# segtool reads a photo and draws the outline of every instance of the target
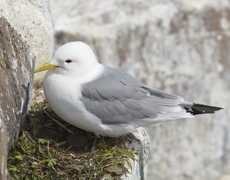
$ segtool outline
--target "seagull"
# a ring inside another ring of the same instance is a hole
[[[149,87],[140,81],[120,70],[98,63],[97,59],[92,50],[88,45],[79,41],[66,43],[57,49],[51,61],[44,64],[35,69],[35,73],[48,70],[44,78],[43,85],[45,96],[49,105],[57,115],[69,123],[77,127],[97,135],[116,137],[135,132],[138,127],[144,127],[152,124],[180,119],[193,117],[199,114],[213,113],[221,109],[220,107],[209,106],[186,101],[182,97]]]

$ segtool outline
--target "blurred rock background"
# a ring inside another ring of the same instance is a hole
[[[203,179],[216,180],[230,179],[230,114],[229,110],[230,102],[230,30],[230,0],[148,0],[144,1],[138,0],[90,0],[86,1],[80,0],[76,1],[70,0],[51,0],[51,6],[55,35],[55,49],[66,42],[79,40],[88,43],[94,50],[100,62],[116,68],[120,68],[126,72],[140,79],[151,87],[158,88],[182,96],[191,101],[224,107],[225,109],[213,115],[200,116],[195,119],[182,120],[154,125],[147,128],[151,141],[151,148],[148,166],[148,179],[165,180],[199,180]]]

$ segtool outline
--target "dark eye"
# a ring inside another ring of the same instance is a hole
[[[73,60],[69,60],[69,59],[64,62],[69,63],[73,62],[71,61]]]

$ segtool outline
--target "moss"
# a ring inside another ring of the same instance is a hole
[[[90,153],[89,149],[91,149],[93,138],[84,138],[89,141],[82,144],[85,145],[77,149],[72,147],[64,146],[66,138],[70,134],[69,132],[79,135],[81,137],[88,137],[88,133],[73,126],[67,123],[56,116],[46,103],[41,103],[32,106],[27,116],[25,125],[22,129],[18,137],[14,140],[12,148],[8,156],[8,168],[13,180],[14,179],[35,179],[56,179],[112,179],[120,179],[121,175],[128,172],[127,165],[131,168],[130,159],[136,160],[134,155],[139,153],[134,150],[129,150],[123,145],[127,138],[115,138],[103,137],[98,140],[96,151]],[[54,119],[60,123],[55,122]]]

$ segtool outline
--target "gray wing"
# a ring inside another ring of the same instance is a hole
[[[148,87],[136,79],[129,75],[121,71],[105,66],[104,73],[100,77],[93,81],[82,85],[82,96],[81,100],[85,106],[85,108],[93,114],[101,119],[103,124],[126,124],[132,121],[138,120],[146,118],[155,118],[161,113],[167,109],[176,106],[182,102],[184,99],[174,95],[168,94],[162,91],[148,88]]]

